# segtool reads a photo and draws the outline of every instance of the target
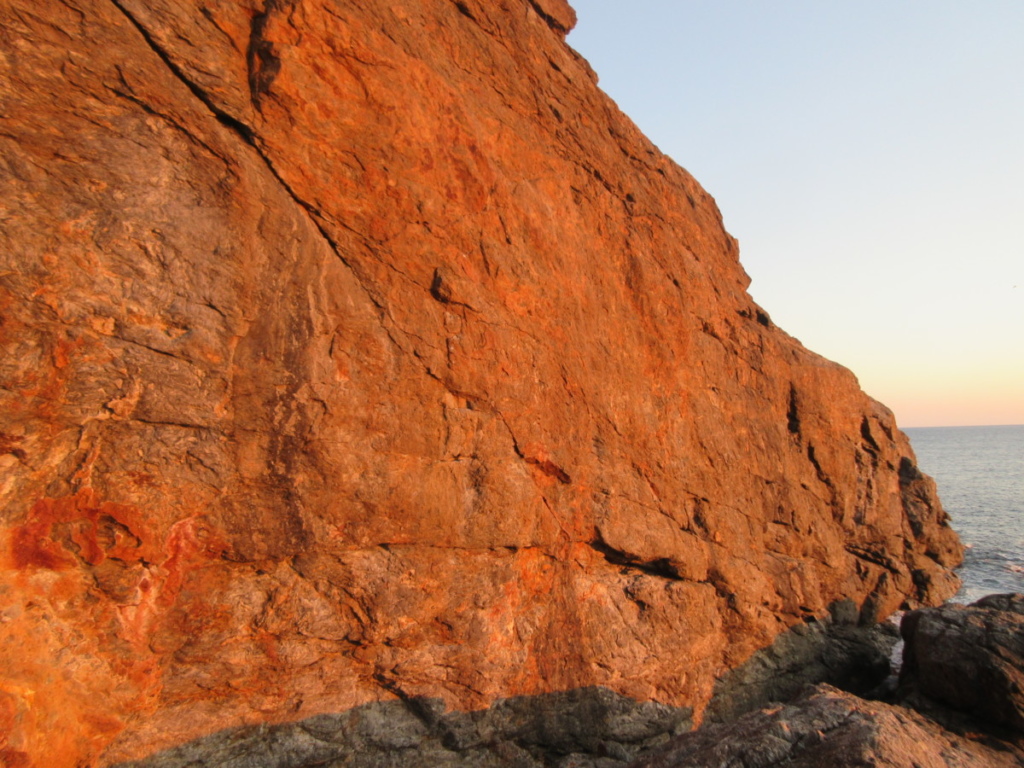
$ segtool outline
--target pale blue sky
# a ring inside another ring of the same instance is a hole
[[[728,231],[740,240],[741,261],[752,278],[751,293],[779,325],[814,350],[853,369],[867,392],[893,408],[900,426],[1024,423],[1024,0],[630,0],[574,0],[580,23],[568,40],[595,67],[601,86],[661,149],[693,174],[720,204]]]

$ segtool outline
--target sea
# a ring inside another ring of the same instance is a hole
[[[967,548],[964,561],[958,572],[963,584],[960,591],[950,602],[970,603],[986,595],[1011,592],[1024,593],[1024,425],[1002,426],[906,428],[920,469],[935,479],[942,504],[950,516],[952,525]]]

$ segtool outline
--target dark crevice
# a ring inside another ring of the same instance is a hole
[[[163,427],[173,427],[192,430],[212,430],[215,428],[209,425],[167,420],[156,420],[133,416],[130,420],[135,422],[152,426]]]
[[[851,545],[846,545],[845,550],[857,558],[874,564],[894,573],[899,574],[899,567],[887,555],[862,547]]]
[[[530,5],[542,20],[552,29],[563,34],[566,34],[571,30],[567,29],[552,16],[543,10],[539,3],[534,0],[529,0]]]
[[[232,117],[216,106],[203,90],[188,78],[181,69],[161,47],[151,34],[119,0],[109,0],[138,31],[147,44],[164,63],[173,75],[183,83],[220,121],[240,134],[249,144],[253,144],[253,137],[251,129]]]
[[[254,16],[251,22],[249,44],[246,52],[250,98],[255,108],[259,109],[261,100],[280,71],[280,60],[274,51],[273,44],[264,38],[264,32],[272,11],[275,10],[275,4],[272,0],[265,5],[264,11]]]
[[[787,414],[788,428],[789,432],[794,435],[799,436],[801,428],[798,410],[798,398],[796,388],[791,383],[789,395],[789,402]]]
[[[532,457],[522,457],[526,463],[536,467],[543,473],[554,478],[563,484],[571,484],[571,478],[561,467],[548,460],[542,460]]]
[[[500,413],[496,412],[496,414],[504,424],[512,440],[512,447],[515,454],[522,460],[529,465],[537,467],[541,472],[556,479],[563,484],[567,484],[571,483],[571,478],[567,472],[556,464],[548,460],[542,460],[535,457],[526,455],[521,448],[515,434],[505,418]]]
[[[212,107],[215,118],[224,126],[241,136],[244,141],[251,146],[256,147],[255,135],[250,127],[227,113],[221,112]]]
[[[17,460],[23,464],[27,462],[28,454],[21,448],[16,446],[24,441],[24,437],[6,434],[0,430],[0,455],[9,455],[14,456]]]
[[[912,483],[922,478],[922,474],[913,461],[908,457],[901,457],[898,473],[900,484],[905,485]]]
[[[807,455],[809,460],[815,469],[818,480],[827,486],[832,487],[832,481],[824,472],[816,456],[815,450],[812,445],[807,445]]]
[[[771,327],[771,323],[770,316],[763,310],[757,307],[753,311],[750,309],[745,309],[737,310],[737,314],[745,319],[752,320],[765,327]]]
[[[581,164],[582,169],[593,177],[598,182],[611,194],[617,196],[617,192],[609,182],[604,177],[599,170],[592,168],[585,164]]]
[[[451,282],[445,279],[444,274],[441,269],[435,269],[431,285],[429,291],[431,296],[437,301],[444,304],[461,306],[476,312],[475,308],[470,305],[455,298],[452,289]]]
[[[714,569],[709,569],[707,581],[701,583],[707,583],[713,587],[718,597],[723,600],[728,608],[734,611],[738,610],[738,599],[736,593],[730,590],[727,581],[720,572]]]
[[[429,700],[419,697],[410,696],[393,680],[387,677],[382,672],[378,672],[373,675],[374,681],[382,688],[396,696],[416,718],[429,728],[435,727],[438,722],[437,712],[430,705]]]
[[[701,327],[702,332],[720,342],[724,343],[721,337],[714,327],[707,321],[703,319]]]
[[[704,538],[710,537],[711,534],[706,515],[705,510],[706,505],[710,504],[709,499],[702,497],[695,500],[692,515],[692,520],[693,524]]]
[[[456,9],[464,16],[471,20],[475,23],[479,24],[479,22],[470,10],[468,6],[463,2],[456,0],[455,5]]]
[[[588,543],[590,547],[599,553],[611,564],[630,570],[635,570],[661,578],[676,581],[686,580],[679,574],[678,569],[666,558],[661,558],[651,561],[642,561],[621,550],[615,548],[605,542],[599,532],[595,538]]]
[[[868,447],[868,451],[876,455],[880,451],[880,447],[874,438],[870,428],[868,419],[865,415],[862,419],[860,431],[861,435]]]

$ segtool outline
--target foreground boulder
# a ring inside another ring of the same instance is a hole
[[[894,768],[965,768],[971,766],[1024,766],[1024,739],[1020,726],[1022,684],[1024,679],[1024,595],[993,595],[968,606],[948,605],[909,612],[902,620],[901,629],[905,642],[900,684],[891,703],[865,700],[826,685],[810,686],[796,699],[751,713],[731,723],[706,725],[697,731],[679,737],[633,764],[633,768],[709,768],[741,765],[747,768],[774,766],[890,766]]]
[[[901,627],[905,645],[901,682],[911,693],[922,695],[945,707],[967,714],[984,723],[999,724],[1024,735],[1024,594],[990,595],[968,606],[950,604],[938,608],[911,612],[904,616]]]
[[[900,636],[895,624],[888,622],[864,625],[857,621],[855,608],[851,601],[845,600],[833,605],[829,615],[818,621],[801,624],[782,634],[769,646],[758,651],[739,667],[726,673],[716,683],[713,697],[705,713],[705,720],[713,722],[729,722],[750,711],[771,702],[788,701],[808,685],[826,683],[856,695],[868,695],[888,682],[892,670],[891,659]]]
[[[480,711],[500,700],[600,687],[638,703],[655,702],[701,717],[719,677],[792,628],[848,597],[861,623],[951,595],[961,549],[891,412],[862,393],[852,373],[805,350],[751,300],[738,254],[713,201],[689,175],[649,143],[596,86],[592,71],[563,40],[574,16],[563,0],[224,0],[7,1],[0,5],[0,455],[0,756],[8,765],[88,766],[132,759],[227,729],[343,713],[377,702],[435,699],[448,711]]]
[[[748,714],[735,723],[711,725],[681,737],[646,758],[634,763],[632,768],[766,768],[783,765],[789,768],[865,768],[881,766],[888,768],[994,768],[1024,765],[1024,750],[1006,743],[991,745],[954,734],[912,710],[875,701],[870,702],[822,684],[812,688],[790,703]]]

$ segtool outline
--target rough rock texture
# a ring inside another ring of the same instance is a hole
[[[969,606],[953,605],[907,613],[900,625],[905,642],[900,684],[915,695],[923,695],[944,706],[967,713],[981,722],[1005,726],[1019,733],[1024,733],[1024,595],[991,595]]]
[[[605,689],[595,688],[569,692],[501,700],[485,710],[470,713],[447,712],[439,700],[417,699],[367,704],[339,714],[325,714],[295,723],[234,729],[183,745],[142,761],[123,764],[118,768],[191,768],[198,764],[229,768],[305,768],[315,766],[358,768],[486,768],[490,767],[541,768],[554,765],[563,768],[624,768],[635,756],[690,728],[690,712],[650,702],[639,704]]]
[[[790,700],[809,684],[825,683],[860,696],[872,694],[891,678],[892,671],[891,659],[900,635],[896,625],[888,622],[870,625],[856,624],[856,608],[850,600],[844,600],[833,606],[829,615],[818,621],[799,624],[777,637],[771,645],[758,651],[739,667],[728,672],[717,681],[712,699],[705,713],[706,721],[728,722],[751,710],[776,702]]]
[[[632,768],[761,768],[783,765],[792,768],[871,768],[992,768],[1024,765],[1024,750],[1014,745],[973,740],[951,733],[913,711],[879,702],[869,702],[822,684],[810,689],[793,702],[748,714],[733,724],[711,724],[694,733],[683,735],[653,754],[634,763]]]
[[[218,3],[177,0],[6,0],[0,7],[0,757],[10,766],[81,766],[116,763],[244,723],[283,722],[404,697],[437,697],[450,709],[473,710],[507,698],[601,686],[628,698],[703,711],[717,678],[787,629],[849,597],[864,621],[952,594],[960,547],[891,412],[863,395],[851,373],[803,349],[750,300],[736,250],[711,199],[687,173],[658,152],[597,88],[590,70],[562,39],[574,16],[563,0],[227,0]]]
[[[1024,742],[1020,727],[1020,696],[1024,670],[1024,632],[1019,621],[1024,615],[1024,595],[994,595],[969,606],[949,605],[906,613],[901,628],[905,641],[900,687],[893,693],[894,704],[866,701],[826,685],[814,686],[786,705],[777,704],[727,724],[707,724],[698,731],[678,737],[635,762],[631,768],[687,768],[787,766],[904,766],[908,768],[936,768],[952,766],[1024,766]]]

